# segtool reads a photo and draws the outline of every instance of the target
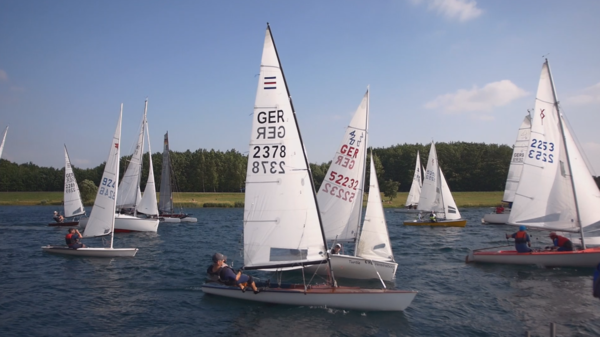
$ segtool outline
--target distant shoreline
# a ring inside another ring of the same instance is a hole
[[[214,207],[243,207],[244,201],[244,193],[183,192],[174,194],[174,201],[177,206],[189,208]],[[25,206],[50,205],[61,206],[63,199],[63,192],[0,192],[0,206]],[[458,207],[493,207],[499,204],[503,195],[503,191],[496,191],[492,192],[456,192],[452,193]],[[385,208],[404,208],[404,203],[409,192],[398,192],[397,196],[390,202],[382,195],[383,204]],[[92,206],[93,200],[85,203],[86,206]],[[366,206],[366,195],[364,199]]]

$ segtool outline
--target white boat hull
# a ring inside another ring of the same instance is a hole
[[[482,222],[488,223],[491,224],[506,224],[510,215],[510,212],[506,212],[501,214],[493,213],[485,214],[482,220]]]
[[[595,268],[600,262],[600,247],[590,248],[585,250],[560,252],[554,251],[546,251],[527,253],[518,253],[514,250],[506,251],[475,251],[470,253],[466,258],[466,262],[492,263],[509,264],[532,265],[538,265],[546,267],[584,267]]]
[[[196,223],[198,221],[197,218],[191,217],[185,217],[180,219],[182,223],[183,222]]]
[[[50,253],[57,254],[76,256],[95,257],[134,257],[139,249],[135,248],[84,248],[72,249],[65,246],[42,246],[43,251]]]
[[[115,232],[156,232],[159,224],[159,219],[149,218],[140,218],[129,215],[121,214],[115,214]],[[84,228],[87,224],[88,217],[80,220],[79,225]]]
[[[179,223],[182,221],[178,218],[164,217],[165,218],[160,218],[160,222],[171,223]]]
[[[317,306],[368,311],[403,311],[410,305],[417,293],[416,291],[407,291],[380,289],[364,289],[352,287],[341,287],[335,288],[328,286],[311,286],[305,293],[303,285],[293,285],[289,288],[268,288],[255,295],[251,290],[243,292],[239,288],[227,286],[216,283],[207,283],[202,286],[202,290],[206,293],[226,297],[267,303],[302,306]]]
[[[378,273],[384,281],[392,282],[395,276],[395,273],[397,269],[397,263],[393,262],[383,262],[364,259],[365,258],[346,255],[329,255],[335,278],[366,279],[379,279]],[[325,263],[321,265],[313,265],[305,267],[306,272],[311,273],[316,273],[320,275],[328,275],[328,268]]]

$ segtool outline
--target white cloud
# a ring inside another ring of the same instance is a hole
[[[7,71],[5,71],[1,69],[0,70],[0,81],[8,81],[8,76],[6,72]]]
[[[474,0],[410,0],[413,4],[418,5],[422,3],[427,3],[428,10],[434,11],[448,19],[457,20],[460,22],[465,22],[479,17],[483,13],[483,9],[477,8],[477,2]]]
[[[582,94],[570,97],[565,100],[569,103],[579,105],[585,105],[589,104],[600,103],[600,81],[599,83],[584,89]]]
[[[442,95],[437,97],[432,101],[425,104],[425,108],[430,109],[443,109],[444,112],[449,113],[476,112],[490,112],[494,107],[498,107],[506,105],[519,98],[530,94],[517,86],[509,80],[501,80],[503,81],[493,82],[486,85],[482,88],[475,86],[470,90],[461,89],[454,93]]]

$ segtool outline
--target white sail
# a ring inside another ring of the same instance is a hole
[[[116,200],[118,196],[117,190],[119,174],[120,148],[121,126],[123,106],[121,103],[121,109],[116,129],[112,141],[107,161],[94,204],[88,221],[83,234],[84,237],[90,237],[107,235],[113,233],[115,216]]]
[[[0,159],[2,156],[3,150],[5,142],[8,129],[8,125],[5,129],[5,130],[2,137],[2,141],[0,143]]]
[[[326,249],[322,232],[311,175],[291,101],[270,30],[267,28],[263,50],[259,80],[254,109],[252,131],[250,140],[246,184],[244,219],[244,267],[259,268],[280,267],[312,262],[322,261],[326,259]]]
[[[502,200],[506,202],[513,202],[514,198],[520,179],[523,168],[523,160],[528,152],[530,135],[531,135],[531,119],[529,115],[524,118],[524,119],[519,129],[516,141],[513,148],[513,152],[506,183],[504,195]]]
[[[576,199],[584,205],[591,203],[595,207],[587,207],[592,213],[585,216],[594,219],[600,219],[600,208],[598,202],[598,189],[592,190],[595,185],[575,145],[568,146],[564,141],[573,142],[568,130],[564,135],[561,129],[567,130],[566,124],[562,129],[559,112],[557,108],[549,67],[546,61],[543,66],[538,87],[534,112],[532,116],[531,139],[527,154],[524,159],[524,164],[520,182],[516,193],[513,207],[509,219],[509,224],[519,225],[524,224],[534,227],[567,231],[580,231],[580,221],[575,202],[576,198],[573,186],[581,187],[580,179],[591,181],[590,186],[582,188],[581,195]],[[574,160],[571,164],[567,155],[567,150]],[[570,167],[575,169],[575,173],[570,171]],[[592,200],[583,200],[588,197]],[[588,178],[581,176],[587,174]],[[573,184],[570,176],[574,178]]]
[[[144,136],[146,121],[146,109],[145,109],[135,149],[119,186],[119,193],[117,201],[117,207],[122,208],[135,208],[141,199],[141,193],[139,185],[141,177],[142,163],[142,159],[144,147]]]
[[[437,153],[433,141],[431,146],[424,180],[418,206],[418,210],[433,211],[437,214],[442,213],[447,220],[455,220],[461,217],[459,212],[438,162]]]
[[[333,157],[331,164],[317,195],[325,235],[327,240],[346,241],[352,241],[356,239],[361,218],[365,171],[365,163],[367,143],[369,91],[367,91],[347,128],[340,146]]]
[[[154,174],[153,168],[152,155],[150,143],[149,129],[147,120],[146,119],[145,127],[146,131],[148,148],[149,158],[149,171],[147,181],[143,195],[140,201],[137,206],[137,211],[149,215],[158,215],[158,208],[156,194],[156,190]]]
[[[409,193],[406,201],[405,206],[414,205],[418,204],[420,198],[422,185],[422,175],[419,151],[417,153],[415,168],[413,179]]]
[[[372,155],[371,154],[370,171],[370,183],[366,211],[356,255],[366,259],[381,261],[394,261],[394,259],[386,223],[376,172]]]
[[[64,146],[65,164],[64,198],[63,202],[64,204],[64,217],[67,218],[76,216],[84,214],[85,212],[84,206],[83,206],[77,182],[72,169],[71,164],[67,150],[66,145]]]

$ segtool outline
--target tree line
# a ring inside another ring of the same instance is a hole
[[[500,191],[504,188],[513,148],[506,145],[458,142],[436,143],[439,164],[452,191]],[[221,151],[199,149],[193,152],[189,151],[181,152],[171,151],[171,159],[176,192],[239,192],[244,190],[247,161],[247,156],[235,150]],[[421,163],[425,167],[428,159],[430,144],[400,144],[384,148],[372,148],[380,187],[386,195],[400,191],[409,191],[412,182],[417,152],[420,153]],[[0,159],[0,191],[62,191],[64,182],[64,168],[41,167],[32,163],[18,164]],[[98,186],[104,169],[105,162],[96,167],[87,169],[73,168],[78,183],[88,180]],[[316,188],[320,187],[330,165],[331,162],[311,165]],[[162,153],[153,153],[152,159],[156,185],[159,190],[162,167]],[[149,168],[149,155],[145,154],[143,160],[143,169],[141,183],[143,191],[147,179]],[[120,173],[122,177],[131,156],[121,157]]]

